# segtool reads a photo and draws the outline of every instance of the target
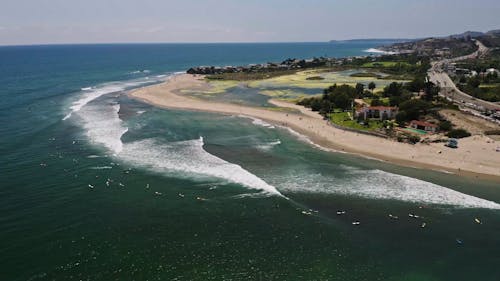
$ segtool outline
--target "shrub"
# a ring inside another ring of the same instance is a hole
[[[442,131],[448,131],[452,129],[452,123],[450,121],[444,120],[446,121],[441,121],[439,124],[439,129]]]
[[[464,129],[453,129],[447,133],[447,136],[451,138],[463,138],[471,136],[471,134],[469,132]]]
[[[484,132],[486,136],[487,135],[500,135],[500,130],[489,130]]]
[[[377,97],[373,99],[372,98],[370,105],[373,106],[381,106],[385,104]]]
[[[415,135],[411,135],[408,137],[408,141],[413,144],[420,142],[420,138],[421,139],[419,136]]]
[[[405,111],[399,111],[396,115],[395,117],[396,121],[399,125],[399,126],[403,126],[405,122],[407,119],[407,115]]]

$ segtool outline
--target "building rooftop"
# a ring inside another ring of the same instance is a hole
[[[410,123],[410,124],[414,124],[418,126],[431,127],[437,128],[438,126],[435,124],[423,121],[416,120],[412,120]]]

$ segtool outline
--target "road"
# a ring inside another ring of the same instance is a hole
[[[475,111],[481,112],[485,110],[492,110],[499,109],[500,105],[473,97],[459,90],[443,68],[448,64],[463,60],[477,58],[487,53],[490,50],[479,41],[475,40],[477,47],[478,45],[478,50],[471,54],[464,56],[432,62],[432,66],[428,73],[429,80],[442,88],[440,94],[441,95],[458,104],[459,106],[468,108]]]

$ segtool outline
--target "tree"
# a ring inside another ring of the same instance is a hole
[[[357,83],[355,87],[356,91],[357,98],[358,97],[362,97],[364,89],[364,85],[360,83]]]
[[[401,103],[409,100],[412,98],[412,94],[407,92],[405,92],[400,96],[393,96],[389,97],[389,105],[392,106],[399,106],[400,104]]]
[[[425,82],[424,90],[425,94],[424,99],[428,101],[432,101],[434,98],[434,97],[438,96],[438,95],[440,91],[440,87],[431,82],[427,82],[426,84]]]
[[[468,80],[467,85],[473,88],[478,88],[480,85],[480,81],[478,77],[473,77]]]
[[[368,88],[372,93],[373,93],[373,92],[376,87],[376,85],[373,81],[369,83]]]
[[[442,131],[448,131],[452,129],[452,123],[450,121],[447,120],[439,122],[439,129]]]
[[[321,108],[322,104],[320,100],[319,99],[315,99],[311,102],[310,107],[311,105],[311,110],[314,111],[319,111]]]
[[[392,82],[392,83],[385,87],[383,93],[385,97],[396,96],[400,96],[403,92],[403,84],[395,82]]]
[[[429,103],[425,101],[418,99],[410,99],[412,100],[405,101],[400,103],[399,109],[406,112],[407,117],[406,120],[412,120],[419,119],[420,114],[426,114],[429,109],[433,106]]]
[[[338,107],[343,109],[347,109],[351,107],[352,101],[352,100],[348,95],[347,93],[341,93],[334,95],[333,100],[334,104]]]
[[[447,133],[447,136],[451,138],[462,138],[471,136],[471,134],[469,132],[464,129],[453,129]]]
[[[321,103],[321,109],[319,111],[320,114],[324,116],[325,116],[333,111],[335,105],[328,100],[322,100]]]
[[[348,85],[344,85],[338,86],[336,84],[329,87],[323,91],[322,97],[316,97],[306,98],[301,100],[296,103],[310,108],[314,111],[318,111],[325,116],[329,113],[335,108],[340,108],[345,110],[352,108],[353,101],[356,96],[356,88]]]
[[[419,77],[414,79],[405,85],[405,88],[409,90],[411,92],[418,92],[423,89],[424,89],[425,85],[425,81],[424,77]]]
[[[399,125],[399,126],[403,126],[407,119],[407,115],[405,111],[399,111],[396,115],[395,117],[396,121]]]

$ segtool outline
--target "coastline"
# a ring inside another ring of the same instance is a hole
[[[421,144],[411,145],[367,135],[347,131],[328,125],[321,115],[301,106],[278,100],[270,100],[270,102],[279,107],[294,109],[297,113],[274,111],[261,108],[196,99],[182,94],[182,90],[205,90],[211,88],[201,75],[183,74],[171,77],[168,81],[159,84],[143,87],[130,92],[129,96],[133,98],[155,106],[166,108],[209,112],[233,115],[240,115],[258,118],[270,123],[289,128],[296,132],[305,136],[316,145],[329,150],[349,153],[398,165],[445,172],[463,176],[489,180],[500,182],[500,153],[495,151],[498,144],[486,136],[475,136],[460,140],[460,149],[452,149],[445,147],[441,144]]]

